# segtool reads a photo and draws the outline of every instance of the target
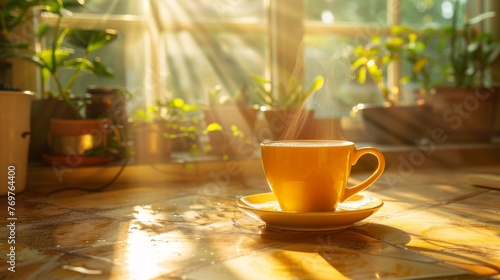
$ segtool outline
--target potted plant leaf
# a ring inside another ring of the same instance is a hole
[[[44,87],[41,98],[33,103],[32,124],[32,140],[30,144],[30,152],[35,160],[43,153],[57,161],[63,160],[65,156],[77,156],[81,159],[80,163],[86,160],[90,152],[100,150],[107,145],[108,127],[107,123],[99,120],[84,120],[82,113],[85,102],[75,97],[71,91],[71,87],[76,80],[86,73],[100,77],[111,77],[111,72],[98,57],[92,57],[93,52],[105,46],[117,38],[115,30],[95,30],[73,29],[62,26],[62,18],[67,12],[64,7],[80,5],[80,1],[37,0],[33,1],[21,0],[8,0],[2,13],[2,21],[6,20],[14,22],[27,22],[32,24],[32,18],[43,13],[49,13],[56,18],[55,25],[44,23],[36,26],[34,34],[22,34],[9,44],[1,44],[2,52],[6,57],[15,57],[25,59],[35,64],[40,70]],[[32,43],[33,39],[44,44],[48,38],[52,38],[42,50],[35,49]],[[60,76],[60,69],[65,69],[72,72],[68,80],[63,80]],[[64,128],[50,128],[61,123],[73,128],[71,132]],[[74,47],[83,49],[83,55],[77,56]],[[54,137],[46,136],[49,132],[64,133]],[[54,91],[46,90],[49,82],[55,87]],[[78,119],[73,123],[68,124],[67,119]],[[85,125],[80,128],[76,128],[76,123]],[[48,138],[52,143],[52,149],[49,149]],[[82,137],[86,138],[90,135],[89,141],[83,141]],[[63,152],[64,147],[70,147]],[[88,134],[89,131],[97,132]],[[65,131],[72,134],[64,134]]]
[[[206,125],[206,129],[210,142],[208,149],[211,154],[221,155],[226,159],[230,157],[246,157],[252,155],[257,147],[254,135],[254,130],[258,112],[258,107],[250,105],[248,94],[246,86],[242,86],[240,90],[233,96],[223,91],[222,87],[217,86],[207,92],[207,99],[208,103],[202,108]]]
[[[273,91],[273,85],[271,81],[259,76],[251,76],[256,84],[256,94],[265,107],[264,115],[271,133],[271,138],[276,140],[279,139],[299,139],[307,138],[305,127],[310,127],[314,117],[314,110],[305,107],[306,103],[313,94],[322,88],[325,79],[321,76],[317,76],[309,87],[306,87],[293,76],[288,81],[286,85],[280,84]]]
[[[448,83],[442,84],[436,87],[435,94],[430,97],[429,102],[433,105],[436,116],[436,125],[444,130],[448,142],[490,141],[495,134],[494,121],[498,112],[498,106],[500,91],[500,87],[492,85],[488,77],[489,67],[499,59],[500,49],[500,41],[494,40],[491,33],[478,31],[481,23],[496,16],[495,12],[488,12],[480,14],[472,18],[465,18],[463,26],[459,25],[460,10],[460,4],[455,0],[454,13],[451,25],[444,28],[444,38],[446,42],[446,52],[442,55],[449,58],[447,70],[448,78]]]
[[[431,74],[430,59],[425,52],[426,46],[420,38],[416,31],[408,27],[402,26],[393,26],[391,30],[391,36],[384,41],[377,36],[372,37],[368,44],[356,46],[353,52],[354,58],[350,68],[355,75],[356,81],[361,84],[366,84],[368,77],[376,86],[379,93],[384,100],[384,104],[359,104],[353,108],[352,114],[360,113],[366,130],[374,142],[385,144],[413,144],[427,135],[430,127],[432,109],[426,101],[432,87]],[[397,86],[390,88],[387,84],[386,76],[388,65],[394,62],[402,62],[409,63],[411,67],[411,75],[402,77]],[[402,103],[402,85],[411,82],[418,84],[418,90],[410,102]]]

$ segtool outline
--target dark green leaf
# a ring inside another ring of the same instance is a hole
[[[44,65],[44,67],[51,69],[54,69],[54,63],[53,59],[55,56],[55,65],[62,65],[63,61],[69,57],[74,51],[71,49],[64,48],[62,49],[58,49],[53,52],[53,50],[52,49],[48,49],[44,50],[37,55],[38,57]]]
[[[117,38],[117,32],[114,30],[108,29],[106,30],[72,30],[68,37],[68,42],[78,47],[85,49],[89,52],[91,52],[101,48],[113,41]]]
[[[52,27],[48,24],[44,23],[45,24],[40,24],[37,29],[35,34],[36,34],[37,37],[41,37],[45,35],[51,28]]]
[[[79,7],[84,6],[85,2],[85,0],[62,0],[64,7],[68,8],[69,7]]]
[[[94,66],[92,62],[87,59],[79,58],[75,58],[77,59],[73,59],[65,61],[64,61],[63,65],[65,68],[80,69],[89,71],[93,71]]]
[[[93,72],[96,76],[101,77],[113,77],[114,74],[113,73],[112,69],[108,67],[102,63],[99,57],[96,57],[92,63],[93,63]]]

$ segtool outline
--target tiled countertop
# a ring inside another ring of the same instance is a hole
[[[379,181],[364,194],[382,199],[385,205],[373,215],[344,230],[315,232],[278,230],[266,228],[265,224],[243,214],[235,205],[236,200],[244,196],[269,191],[261,176],[242,180],[221,176],[204,181],[174,181],[162,183],[119,183],[102,192],[87,194],[76,190],[47,195],[52,186],[29,186],[25,192],[16,195],[15,216],[15,230],[4,225],[0,229],[0,243],[1,247],[0,279],[284,279],[434,279],[438,278],[463,279],[500,278],[500,191],[470,186],[465,177],[470,173],[500,173],[500,165],[462,169],[397,171],[387,171]],[[7,198],[3,196],[0,200],[3,209],[0,217],[8,226]],[[15,246],[15,272],[10,271],[9,257],[11,246]],[[364,178],[365,173],[355,173],[350,183]],[[15,240],[15,244],[9,244],[8,240]]]

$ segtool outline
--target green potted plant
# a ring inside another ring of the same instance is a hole
[[[145,164],[164,163],[169,161],[173,151],[189,152],[187,153],[193,156],[198,154],[201,150],[201,146],[199,136],[204,133],[201,123],[200,109],[198,105],[186,103],[182,98],[169,98],[162,100],[158,100],[155,105],[144,108],[137,109],[132,115],[133,120],[131,129],[134,148],[134,158],[136,163],[141,164]]]
[[[206,129],[210,142],[209,150],[211,154],[221,155],[225,158],[232,157],[244,157],[252,155],[257,147],[254,135],[254,130],[259,110],[257,106],[250,105],[250,103],[246,86],[242,86],[240,90],[233,96],[223,92],[222,87],[217,86],[207,92],[207,104],[202,108],[206,125]]]
[[[460,6],[456,1],[451,25],[444,28],[447,51],[444,56],[449,58],[447,70],[448,83],[444,83],[436,87],[435,92],[429,99],[434,108],[436,115],[436,125],[445,130],[448,142],[490,141],[495,134],[494,121],[498,112],[498,104],[500,88],[492,85],[488,78],[489,67],[499,59],[500,49],[500,42],[493,39],[492,34],[488,32],[479,32],[477,28],[483,21],[498,16],[493,12],[486,12],[469,19],[465,18],[463,26],[459,27]]]
[[[167,132],[165,136],[172,139],[172,151],[186,152],[191,156],[197,156],[201,151],[200,136],[204,134],[202,119],[203,119],[199,104],[186,103],[182,98],[176,97],[178,98],[169,98],[158,101],[157,106],[163,113],[163,118],[166,122]]]
[[[21,34],[8,42],[3,42],[1,46],[3,57],[15,57],[27,60],[35,64],[40,70],[44,86],[51,82],[56,90],[44,90],[38,102],[33,103],[32,124],[32,140],[30,144],[30,152],[35,160],[44,153],[53,159],[61,159],[66,156],[78,156],[82,159],[87,159],[89,148],[106,146],[108,141],[107,123],[97,120],[84,120],[82,107],[86,103],[79,99],[74,97],[71,91],[71,86],[82,74],[86,73],[102,77],[108,77],[112,76],[110,69],[105,66],[98,57],[92,57],[93,52],[105,46],[117,38],[115,30],[94,30],[72,29],[63,27],[61,23],[66,6],[81,5],[79,1],[37,0],[33,1],[23,0],[8,0],[1,13],[2,21],[11,23],[3,25],[8,29],[17,24],[24,23],[32,23],[31,19],[41,12],[54,14],[57,23],[53,26],[47,23],[36,26],[34,34]],[[46,47],[39,51],[33,47],[32,40],[43,42],[48,38],[52,38]],[[59,72],[62,68],[73,72],[65,82],[60,78]],[[82,137],[89,131],[96,131],[92,134],[92,140],[83,141]],[[77,57],[74,50],[70,45],[83,50],[83,55]],[[66,125],[66,128],[51,128],[60,124]],[[55,137],[46,136],[51,131],[57,133]],[[71,151],[57,151],[69,146]],[[49,150],[48,138],[53,148]],[[78,119],[70,122],[66,119]],[[84,125],[77,129],[76,125]],[[81,145],[81,143],[87,143],[90,145]]]
[[[426,45],[423,39],[430,34],[419,34],[411,28],[403,26],[393,26],[391,30],[391,35],[384,41],[377,36],[372,37],[368,44],[356,46],[353,52],[353,60],[350,67],[355,76],[355,80],[361,84],[365,84],[369,78],[376,86],[384,102],[383,104],[359,104],[353,108],[352,114],[360,113],[366,130],[374,142],[386,144],[413,144],[420,139],[426,136],[430,128],[432,107],[427,104],[427,100],[431,92],[433,80],[431,79],[432,71],[431,59],[426,52]],[[387,84],[387,79],[386,75],[388,66],[394,62],[401,62],[408,63],[411,67],[410,75],[402,77],[394,87],[390,88]],[[403,85],[411,83],[417,86],[417,90],[410,95],[409,101],[403,102]],[[432,33],[428,29],[426,33]]]
[[[10,48],[17,43],[13,39],[14,35],[14,31],[24,23],[24,16],[17,17],[8,13],[13,3],[1,0],[0,3],[0,109],[0,133],[3,137],[0,141],[0,167],[8,173],[8,183],[0,191],[0,195],[9,195],[23,191],[26,186],[28,163],[28,152],[30,136],[30,119],[31,101],[33,98],[33,92],[17,89],[12,84],[12,69],[14,61],[9,60],[11,56]]]
[[[60,118],[54,118],[50,119],[51,155],[47,157],[49,162],[55,159],[53,154],[64,157],[69,155],[80,156],[83,162],[87,161],[92,164],[98,157],[105,162],[114,158],[112,155],[103,155],[103,151],[109,146],[112,136],[109,132],[112,125],[109,118],[99,119],[93,119],[85,118],[83,107],[87,104],[82,101],[83,95],[79,98],[72,98],[71,86],[82,74],[87,73],[102,77],[112,77],[112,72],[96,57],[90,57],[93,52],[105,46],[117,38],[115,30],[71,30],[66,28],[60,34],[54,38],[58,42],[50,48],[44,50],[37,56],[42,58],[39,63],[44,81],[52,80],[56,86],[57,92],[45,91],[49,98],[62,98],[66,104],[70,105],[75,114],[76,118],[72,119]],[[75,151],[69,151],[66,139],[80,139],[81,144],[90,131],[92,139],[92,143],[89,147],[75,146]],[[72,73],[68,80],[63,85],[58,73],[59,68],[71,69]],[[62,45],[66,41],[71,45],[83,50],[83,55],[79,57],[71,57],[73,50]],[[55,143],[55,139],[63,140],[60,146]],[[61,148],[65,150],[56,150]],[[82,150],[78,152],[77,148]]]
[[[304,127],[310,127],[314,117],[314,110],[305,108],[306,103],[311,96],[316,92],[321,89],[324,83],[324,78],[321,76],[317,76],[309,87],[306,87],[293,76],[289,79],[287,85],[279,84],[274,91],[272,81],[266,79],[258,76],[251,76],[256,84],[256,95],[264,105],[264,115],[271,133],[272,139],[294,139],[307,138]]]

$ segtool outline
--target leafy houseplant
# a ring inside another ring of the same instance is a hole
[[[494,120],[498,110],[498,100],[500,96],[500,87],[492,86],[488,78],[488,72],[491,65],[499,59],[500,49],[500,41],[494,40],[490,32],[478,32],[476,27],[484,21],[497,16],[494,12],[486,12],[469,19],[466,17],[463,26],[459,27],[460,4],[455,0],[454,13],[451,25],[444,29],[445,38],[447,42],[447,53],[444,54],[449,57],[448,72],[448,83],[444,83],[436,87],[435,94],[430,97],[430,101],[433,105],[436,114],[437,126],[443,128],[450,142],[489,141],[495,133]]]
[[[425,29],[420,33],[412,28],[405,26],[393,26],[391,29],[391,36],[384,41],[379,36],[374,36],[368,44],[356,46],[353,52],[354,61],[351,64],[351,70],[355,75],[356,81],[362,84],[366,83],[368,76],[376,85],[378,90],[387,106],[398,106],[402,105],[401,86],[410,82],[418,84],[422,100],[414,100],[409,103],[418,102],[424,102],[426,97],[430,94],[435,81],[431,57],[426,52],[426,46],[431,37],[436,31],[433,29]],[[395,62],[403,62],[408,63],[411,67],[411,72],[409,76],[404,76],[399,80],[397,85],[390,88],[386,83],[387,80],[385,74],[389,65]]]
[[[17,57],[31,61],[41,69],[44,84],[51,80],[55,86],[57,92],[45,91],[42,97],[60,98],[66,101],[74,110],[78,118],[83,118],[75,100],[71,100],[71,85],[84,73],[89,73],[99,77],[112,77],[111,70],[102,63],[99,57],[91,57],[91,53],[105,46],[117,38],[116,30],[93,30],[62,28],[61,21],[66,11],[64,6],[80,6],[80,1],[75,0],[63,2],[59,0],[8,0],[1,13],[2,31],[4,36],[0,46],[3,58]],[[40,11],[50,13],[56,17],[56,24],[53,26],[47,23],[39,25],[34,33],[35,38],[31,35],[20,34],[11,40],[8,35],[21,24],[31,22],[32,17]],[[40,51],[36,50],[30,43],[33,39],[40,41],[52,34],[52,38],[47,47]],[[73,71],[71,75],[64,85],[59,75],[58,69],[68,69]],[[65,42],[82,49],[84,54],[80,57],[74,57],[75,50],[63,45]]]
[[[258,107],[252,106],[251,107],[246,86],[242,86],[240,90],[233,96],[223,92],[222,87],[217,86],[207,92],[207,98],[208,104],[202,108],[206,124],[206,130],[209,137],[210,143],[207,149],[210,153],[217,155],[221,155],[226,159],[230,157],[249,156],[253,154],[257,146],[254,137],[254,130],[257,119]]]
[[[79,130],[82,136],[90,131],[103,131],[93,136],[95,145],[84,151],[78,154],[85,157],[92,156],[90,157],[104,156],[110,158],[121,155],[109,153],[119,150],[113,149],[108,149],[111,143],[116,143],[116,138],[120,138],[120,136],[107,133],[106,131],[111,124],[96,119],[90,120],[85,120],[82,109],[87,103],[81,102],[82,98],[72,98],[71,87],[76,80],[84,73],[89,73],[99,77],[112,77],[112,72],[102,63],[98,57],[90,58],[91,53],[105,46],[109,43],[116,39],[117,35],[114,30],[73,30],[66,28],[57,36],[58,27],[56,26],[53,40],[57,39],[57,43],[52,42],[52,47],[44,50],[35,57],[34,61],[40,66],[42,73],[43,81],[52,81],[56,88],[56,92],[48,91],[45,92],[48,97],[52,99],[56,99],[60,98],[66,102],[72,108],[75,113],[77,120],[71,121],[72,126],[82,126],[75,132],[77,134]],[[55,119],[51,119],[51,133],[57,133],[51,138],[63,136],[66,137],[67,133],[63,130],[59,130],[55,127],[60,125],[62,121]],[[61,80],[58,73],[59,68],[70,69],[72,73],[64,85]],[[72,57],[73,50],[62,45],[65,41],[74,46],[83,50],[83,55],[80,57]],[[102,137],[107,138],[101,145],[97,140]],[[52,153],[56,145],[52,142]],[[62,151],[56,154],[62,155],[66,153]],[[60,24],[60,18],[58,18],[57,26]]]
[[[425,136],[428,131],[432,109],[426,102],[432,89],[432,70],[431,59],[426,53],[426,42],[421,38],[427,38],[428,33],[434,32],[428,30],[421,34],[408,27],[402,26],[393,26],[391,30],[391,36],[384,41],[375,35],[368,44],[355,47],[353,54],[354,58],[351,64],[351,69],[358,83],[362,84],[366,83],[368,77],[374,82],[380,94],[385,102],[382,106],[370,104],[359,104],[353,108],[352,115],[360,111],[367,131],[372,137],[374,142],[388,144],[414,144],[416,140]],[[385,76],[388,66],[395,62],[404,62],[411,65],[411,74],[401,78],[397,85],[391,88],[387,85]],[[410,105],[403,105],[401,85],[409,82],[417,83],[419,87],[417,99],[409,101]]]
[[[303,128],[309,127],[314,117],[314,111],[305,108],[306,103],[312,95],[321,89],[324,83],[324,78],[318,75],[307,89],[293,76],[289,79],[286,86],[281,84],[274,91],[272,82],[262,77],[256,76],[251,76],[256,84],[256,94],[265,107],[264,113],[273,139],[288,139],[307,138],[307,131]]]
[[[18,26],[25,23],[32,23],[32,18],[40,13],[48,13],[56,17],[56,22],[54,26],[47,23],[37,25],[34,34],[18,34],[11,39],[5,35],[0,46],[3,59],[15,57],[25,59],[35,64],[41,71],[43,84],[47,85],[50,81],[54,86],[56,91],[43,91],[42,99],[34,101],[32,112],[32,140],[30,144],[30,152],[35,160],[41,153],[47,153],[49,149],[46,135],[49,131],[50,119],[61,116],[83,120],[82,107],[85,103],[80,99],[74,98],[70,88],[82,74],[87,73],[100,77],[108,77],[112,76],[111,70],[103,64],[98,57],[90,57],[93,52],[105,46],[117,38],[115,30],[92,30],[72,29],[62,26],[62,17],[68,13],[65,7],[74,6],[81,6],[80,1],[74,0],[69,1],[53,0],[7,0],[0,14],[3,34],[8,34]],[[36,40],[43,43],[47,38],[51,38],[46,47],[41,50],[33,48],[32,40]],[[68,81],[62,81],[59,72],[62,68],[72,72]],[[83,50],[83,56],[75,57],[75,49],[67,46],[72,45]],[[80,130],[99,129],[95,123],[94,127],[81,128]],[[81,147],[73,147],[75,151]]]
[[[492,34],[487,32],[476,33],[473,27],[485,20],[496,16],[495,12],[487,12],[465,21],[462,34],[459,32],[458,23],[459,5],[455,5],[454,15],[451,27],[447,28],[445,31],[449,37],[449,55],[451,67],[451,79],[456,86],[472,88],[477,87],[484,87],[488,85],[487,74],[488,68],[498,59],[500,52],[500,42],[494,40]]]
[[[148,106],[144,109],[138,109],[132,114],[133,124],[132,128],[135,156],[135,161],[140,164],[145,163],[160,163],[168,161],[173,150],[187,151],[192,155],[196,155],[200,150],[199,136],[204,133],[201,124],[198,105],[190,104],[186,103],[182,98],[171,98],[173,99],[158,100],[154,106]]]

